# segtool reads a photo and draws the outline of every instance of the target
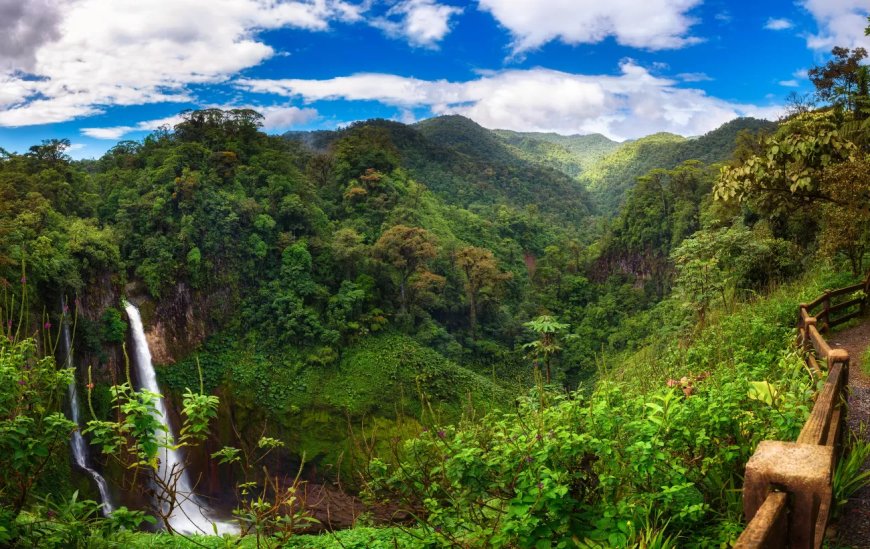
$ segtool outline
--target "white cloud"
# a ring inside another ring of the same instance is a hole
[[[0,39],[0,68],[0,126],[20,126],[64,121],[101,112],[108,106],[191,100],[188,85],[221,82],[243,69],[256,65],[275,54],[274,49],[257,38],[259,30],[290,27],[319,31],[328,29],[332,20],[357,21],[362,17],[363,7],[340,0],[305,0],[277,2],[273,0],[211,0],[207,6],[196,0],[38,0],[51,8],[59,21],[52,32],[26,41],[26,50],[4,54],[4,42]],[[10,0],[0,0],[1,16]],[[39,77],[26,79],[20,71],[26,71]],[[35,18],[22,15],[18,19],[28,21]]]
[[[681,73],[676,75],[677,78],[685,82],[692,82],[713,81],[714,79],[705,73],[701,72],[692,72],[688,73]]]
[[[372,20],[372,25],[383,30],[389,36],[405,38],[412,45],[434,48],[450,31],[452,18],[462,12],[462,8],[440,4],[433,0],[403,0],[389,9],[384,17],[377,18]]]
[[[236,85],[246,90],[301,98],[308,102],[331,100],[373,100],[405,110],[427,106],[434,114],[463,114],[486,127],[530,131],[552,131],[565,134],[600,132],[614,139],[634,138],[658,131],[668,131],[685,135],[702,134],[738,116],[776,118],[782,110],[777,106],[764,107],[733,103],[709,96],[702,90],[677,87],[675,81],[654,76],[644,68],[628,60],[623,62],[619,76],[574,74],[541,68],[487,73],[474,80],[463,82],[417,79],[385,74],[360,74],[323,80],[288,79],[284,80],[239,80]]]
[[[597,43],[611,36],[623,45],[654,50],[680,48],[698,42],[698,38],[689,35],[689,30],[696,20],[687,14],[690,10],[700,4],[701,0],[608,0],[478,0],[480,8],[491,13],[499,23],[510,31],[514,40],[513,46],[515,53],[533,49],[553,40],[559,40],[568,44]]]
[[[258,111],[264,116],[263,123],[263,129],[269,131],[285,130],[297,125],[306,123],[316,118],[318,114],[316,110],[309,108],[300,108],[293,106],[272,106],[260,107],[248,105],[243,106],[231,105],[209,105],[208,108],[221,108],[225,109],[248,108]],[[142,121],[134,125],[127,125],[107,127],[94,127],[81,129],[82,134],[95,139],[116,140],[135,132],[153,131],[163,127],[171,128],[183,120],[183,116],[177,115],[168,117],[157,119]]]
[[[180,114],[168,117],[143,121],[131,126],[117,126],[109,127],[81,128],[81,134],[97,139],[117,140],[130,133],[140,131],[153,131],[165,126],[170,128],[184,119]]]
[[[808,37],[807,41],[810,48],[822,50],[829,50],[835,46],[839,46],[851,48],[858,47],[870,48],[870,39],[864,35],[864,30],[867,26],[867,17],[870,12],[870,3],[866,0],[802,0],[803,7],[809,11],[815,19],[819,29],[819,33]]]
[[[783,18],[769,18],[764,27],[765,29],[778,31],[779,30],[784,30],[789,29],[793,27],[793,23],[789,19]]]
[[[286,130],[291,128],[311,121],[318,117],[318,113],[315,109],[307,108],[300,108],[293,106],[277,106],[261,107],[251,106],[245,108],[250,108],[258,111],[264,116],[263,125],[263,129],[267,131],[273,131]]]
[[[798,81],[794,79],[790,79],[788,80],[782,80],[778,82],[779,85],[785,87],[799,87],[800,85]]]
[[[808,70],[806,69],[798,69],[792,73],[792,76],[797,79],[807,79],[808,77]]]

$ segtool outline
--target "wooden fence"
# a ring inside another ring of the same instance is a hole
[[[749,523],[735,545],[739,548],[821,548],[828,521],[832,500],[832,478],[839,455],[841,438],[845,426],[846,402],[850,359],[847,350],[832,348],[822,335],[832,328],[864,313],[870,292],[870,274],[863,283],[827,292],[812,302],[800,305],[798,323],[798,345],[805,350],[808,366],[821,377],[826,376],[826,381],[818,393],[811,413],[796,442],[762,441],[746,466],[743,494],[744,514]]]

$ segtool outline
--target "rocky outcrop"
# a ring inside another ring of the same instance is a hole
[[[155,364],[173,364],[182,359],[199,346],[213,330],[206,319],[217,317],[216,311],[221,309],[226,297],[221,294],[204,295],[183,282],[178,282],[168,295],[156,301],[146,294],[141,284],[137,283],[128,284],[126,290],[127,298],[140,309],[146,332],[146,338]]]

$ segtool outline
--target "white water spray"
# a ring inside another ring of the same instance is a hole
[[[173,477],[177,475],[176,496],[177,505],[168,520],[173,530],[186,534],[202,533],[211,534],[216,530],[218,534],[237,533],[238,529],[235,524],[210,518],[210,510],[207,505],[202,504],[192,489],[188,473],[184,468],[184,462],[179,451],[172,448],[161,448],[157,476],[171,484]],[[160,394],[156,376],[139,311],[134,305],[127,303],[125,309],[129,318],[133,341],[134,358],[133,363],[142,389],[153,393]],[[175,446],[175,435],[168,418],[164,399],[162,397],[156,400],[154,417],[165,426],[168,446]]]
[[[109,515],[114,509],[107,483],[103,476],[88,464],[89,447],[80,431],[82,427],[80,415],[80,406],[77,385],[75,379],[68,385],[68,394],[72,420],[80,428],[73,432],[71,444],[73,457],[78,467],[83,470],[90,476],[97,486],[102,504],[102,511],[105,516]],[[64,349],[66,355],[65,364],[67,368],[74,368],[73,353],[69,328],[67,319],[63,317],[61,326]]]

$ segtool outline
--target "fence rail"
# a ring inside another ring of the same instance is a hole
[[[832,502],[832,480],[838,457],[846,413],[846,395],[850,359],[847,350],[832,348],[822,334],[832,328],[865,313],[870,292],[870,274],[864,282],[824,293],[812,302],[800,305],[798,315],[798,345],[804,350],[808,366],[820,376],[827,375],[826,381],[818,393],[812,410],[796,442],[762,441],[746,466],[743,494],[744,514],[748,524],[735,546],[742,549],[769,548],[819,548],[822,544]]]

